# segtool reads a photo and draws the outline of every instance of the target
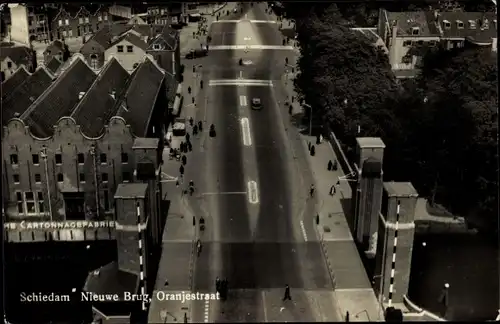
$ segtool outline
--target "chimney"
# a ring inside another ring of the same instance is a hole
[[[113,99],[116,99],[115,95],[116,93],[116,91],[112,91],[111,90],[110,95]]]
[[[85,94],[85,92],[80,92],[79,95],[79,100],[81,100]]]
[[[20,113],[19,112],[15,112],[14,115],[15,118],[19,118],[20,117]]]
[[[434,11],[434,19],[437,24],[439,16],[439,11],[437,9],[435,10]]]

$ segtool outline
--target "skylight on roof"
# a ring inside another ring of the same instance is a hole
[[[468,21],[469,25],[469,29],[476,29],[476,22],[474,20],[470,20]]]
[[[458,20],[456,21],[457,25],[458,30],[459,29],[463,29],[464,27],[464,23],[462,21]]]
[[[451,23],[449,21],[445,20],[444,19],[443,24],[446,29],[450,29],[451,27]]]

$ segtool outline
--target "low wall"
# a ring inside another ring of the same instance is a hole
[[[414,315],[425,317],[426,321],[446,321],[446,320],[437,315],[419,307],[415,304],[409,300],[409,299],[406,295],[404,296],[403,297],[403,302],[406,307],[410,310],[411,315],[416,316]]]

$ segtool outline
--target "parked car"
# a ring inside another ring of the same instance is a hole
[[[260,98],[253,98],[251,102],[251,105],[252,109],[257,110],[263,109],[262,108],[262,103]]]
[[[193,59],[203,57],[208,55],[208,51],[206,48],[204,49],[191,50],[189,53],[188,52],[185,56],[186,59]]]

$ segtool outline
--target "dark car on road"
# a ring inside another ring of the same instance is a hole
[[[204,49],[199,49],[195,50],[192,50],[188,53],[185,56],[186,59],[193,59],[207,56],[208,54],[208,50]]]
[[[253,98],[251,102],[251,105],[252,109],[257,110],[263,109],[262,108],[262,103],[260,98]]]

